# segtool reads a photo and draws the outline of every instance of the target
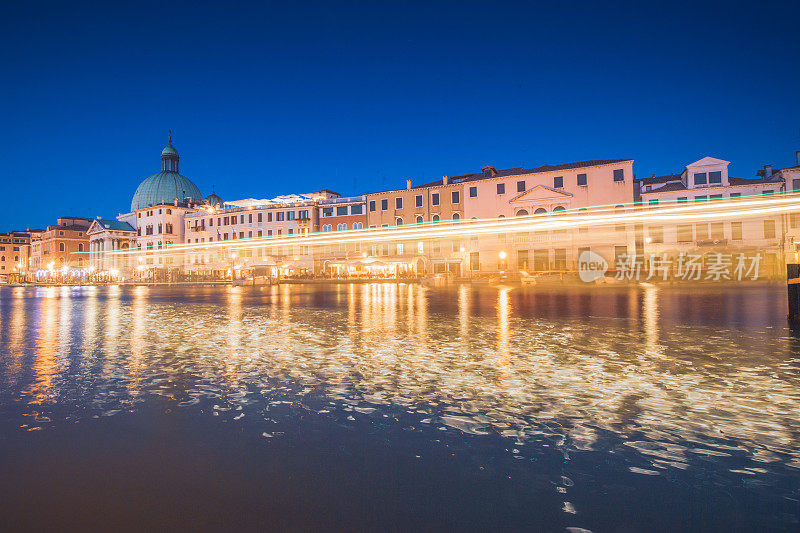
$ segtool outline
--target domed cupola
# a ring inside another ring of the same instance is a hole
[[[224,202],[220,196],[216,195],[212,187],[212,194],[211,194],[205,198],[205,203],[210,206],[216,208],[221,208],[224,206]]]
[[[203,203],[203,197],[198,187],[188,178],[178,173],[179,154],[172,144],[172,138],[170,133],[167,146],[161,151],[162,168],[161,172],[148,177],[139,184],[131,202],[131,212],[147,207],[163,204],[171,204],[176,201],[182,204],[188,203],[197,204]]]
[[[179,172],[178,168],[179,156],[177,150],[172,145],[171,132],[168,137],[168,145],[161,151],[162,167],[162,172],[168,171],[175,172]]]

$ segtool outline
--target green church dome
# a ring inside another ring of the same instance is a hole
[[[177,199],[179,203],[203,203],[203,197],[198,187],[188,178],[178,173],[178,164],[179,158],[178,153],[172,145],[171,135],[168,144],[161,153],[162,165],[162,171],[147,178],[139,184],[131,202],[131,212],[141,208],[162,204],[171,204]]]

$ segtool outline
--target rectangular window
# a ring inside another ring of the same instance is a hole
[[[800,178],[796,178],[798,179],[793,179],[792,182],[793,191],[797,191],[800,192]]]
[[[403,198],[401,197],[396,197],[395,200],[395,209],[402,209],[403,207]]]
[[[693,241],[693,226],[690,224],[677,225],[677,236],[678,242],[689,242]]]
[[[716,171],[714,172],[709,172],[708,175],[708,179],[710,184],[721,184],[722,182],[722,172],[720,171]]]
[[[688,201],[688,198],[686,197],[678,197],[677,200],[678,203],[684,203]]]
[[[267,222],[272,222],[273,220],[273,216],[272,212],[268,212],[267,215]]]
[[[732,240],[742,240],[742,222],[731,222],[731,236]]]
[[[460,192],[458,191],[451,191],[451,203],[454,204],[459,204],[460,202]]]
[[[253,222],[253,218],[252,214],[248,214],[248,223],[252,223]]]
[[[790,224],[790,228],[795,229],[799,227],[800,227],[800,213],[790,213],[789,218]]]
[[[587,174],[583,173],[577,175],[577,185],[580,186],[586,186],[587,184]]]
[[[720,241],[724,239],[724,222],[714,222],[710,224],[710,238],[716,241]]]
[[[709,237],[709,224],[696,224],[696,238],[698,241],[703,240],[707,240]]]
[[[363,214],[363,206],[360,204],[356,205],[351,205],[350,207],[350,211],[351,215],[359,215]]]
[[[517,192],[524,192],[526,189],[526,182],[524,181],[518,181],[517,184]]]
[[[381,202],[381,210],[384,211],[388,210],[388,199],[382,199]]]
[[[647,202],[651,205],[657,205],[658,203],[658,199],[651,199]]]
[[[650,242],[659,244],[664,242],[663,239],[663,226],[653,226],[648,229],[648,233],[650,238]]]
[[[337,216],[344,216],[348,215],[348,206],[337,206],[336,210]]]
[[[242,239],[244,238],[244,233],[245,232],[241,231],[239,233],[239,238]]]
[[[718,200],[722,199],[722,194],[713,194],[715,195],[710,195],[709,198],[711,200]]]
[[[703,195],[699,196],[695,196],[694,200],[696,201],[694,202],[705,201],[707,200],[707,196]]]
[[[773,239],[776,237],[775,222],[774,220],[769,220],[764,220],[764,239]]]
[[[422,207],[423,203],[423,196],[421,195],[415,195],[415,207]]]
[[[705,173],[695,173],[694,176],[694,185],[703,185],[707,184],[707,174]]]
[[[276,213],[276,220],[279,221],[284,221],[285,219],[285,213],[281,211]]]
[[[559,176],[558,177],[554,177],[553,182],[554,189],[555,188],[563,188],[563,177]]]
[[[328,217],[333,216],[333,209],[332,207],[322,208],[322,216],[324,217]]]
[[[374,200],[369,202],[369,211],[371,212],[375,212],[376,210],[376,200],[375,202]]]
[[[469,189],[469,197],[473,198],[477,197],[477,187],[475,186],[471,186]]]
[[[440,204],[439,199],[439,193],[433,193],[431,196],[431,202],[433,206],[437,206]]]
[[[294,211],[290,211],[286,213],[287,215],[287,220],[289,220],[290,221],[295,219],[295,213]]]
[[[615,169],[613,172],[613,179],[615,182],[619,182],[624,181],[624,169]]]
[[[733,199],[737,198],[741,198],[741,193],[730,193],[730,198]]]
[[[259,212],[258,214],[257,212],[257,222],[260,223],[263,221],[262,218],[263,213]]]
[[[244,215],[242,215],[244,214],[240,215],[240,224],[243,224],[244,222]]]
[[[209,226],[213,227],[214,225],[214,220],[213,218],[209,218]]]
[[[498,183],[496,186],[496,190],[498,195],[506,194],[505,193],[505,184],[503,183]]]
[[[272,236],[273,234],[273,230],[267,230],[267,236]]]
[[[292,235],[293,233],[293,228],[289,228],[288,231],[288,235]]]
[[[763,192],[762,190],[762,195],[769,195],[774,194],[774,190],[764,190]]]
[[[260,237],[258,238],[262,237],[262,232],[260,229],[257,233],[257,237]]]

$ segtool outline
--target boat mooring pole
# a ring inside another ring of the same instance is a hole
[[[788,313],[788,318],[790,325],[800,327],[800,264],[787,264]]]

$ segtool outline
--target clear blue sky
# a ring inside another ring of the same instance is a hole
[[[159,155],[171,128],[181,157],[181,171],[209,195],[213,183],[222,198],[264,197],[329,188],[347,195],[476,170],[486,163],[501,168],[602,158],[634,157],[637,176],[670,173],[707,154],[731,160],[733,176],[750,177],[765,163],[788,167],[800,145],[800,7],[798,2],[741,4],[558,2],[508,4],[461,2],[252,3],[159,1],[127,4],[110,2],[5,3],[0,21],[0,171],[6,200],[0,214],[0,230],[43,226],[61,215],[112,217],[126,210],[138,182],[161,169]]]

